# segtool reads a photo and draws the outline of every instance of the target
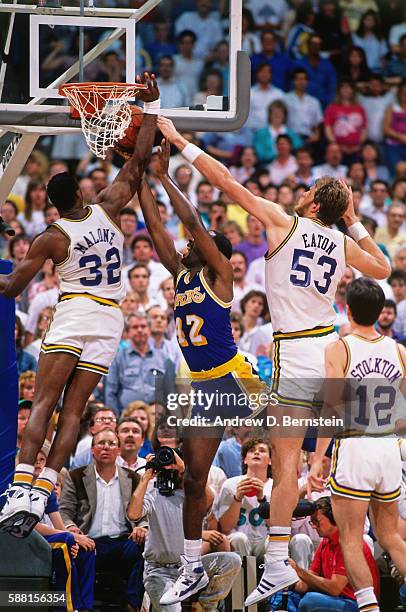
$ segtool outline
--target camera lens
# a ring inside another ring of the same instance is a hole
[[[162,467],[170,465],[175,461],[174,451],[170,448],[165,446],[161,446],[163,447],[158,448],[155,454],[155,460],[157,464]]]

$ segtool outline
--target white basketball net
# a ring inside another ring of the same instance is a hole
[[[124,137],[125,133],[131,122],[132,117],[131,108],[128,102],[130,98],[136,97],[138,90],[145,87],[137,84],[109,83],[104,84],[98,83],[73,83],[61,88],[61,94],[67,97],[70,103],[80,114],[81,126],[87,143],[91,151],[99,158],[105,159],[107,151],[119,140]]]

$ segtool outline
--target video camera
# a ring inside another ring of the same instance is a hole
[[[166,446],[162,446],[157,449],[153,458],[145,465],[144,470],[153,469],[154,472],[157,473],[156,486],[160,494],[166,496],[173,495],[179,484],[178,470],[171,469],[169,470],[164,468],[175,463],[175,451],[182,459],[182,453],[179,448],[173,449]]]
[[[310,516],[316,512],[317,508],[316,504],[307,500],[300,500],[297,505],[292,514],[292,518],[303,518],[307,516]],[[264,501],[259,505],[258,512],[259,516],[265,520],[270,518],[270,505],[268,501]]]

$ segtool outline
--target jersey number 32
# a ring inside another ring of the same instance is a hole
[[[104,281],[107,285],[111,285],[119,283],[121,279],[121,262],[119,250],[115,247],[111,247],[105,254],[105,258],[108,265],[105,268],[107,272],[107,279],[103,279],[103,274],[101,269],[103,265],[102,258],[98,255],[86,255],[80,258],[79,263],[79,269],[86,269],[88,275],[80,278],[81,285],[88,287],[92,287],[100,285]]]

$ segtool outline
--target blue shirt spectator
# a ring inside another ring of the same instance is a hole
[[[260,53],[254,54],[251,58],[252,79],[254,81],[257,68],[261,64],[265,63],[270,65],[272,69],[272,81],[273,85],[285,91],[288,89],[290,72],[292,67],[292,62],[288,57],[276,51],[276,38],[272,31],[267,30],[262,33],[261,38],[262,49]]]
[[[312,34],[309,38],[309,52],[308,56],[303,58],[295,63],[295,68],[304,68],[308,74],[309,82],[307,89],[307,93],[317,98],[321,103],[324,108],[334,99],[336,93],[337,83],[337,75],[333,65],[330,60],[322,58],[320,54],[322,41],[320,37]]]
[[[155,71],[162,56],[168,55],[173,56],[177,51],[176,46],[169,41],[169,24],[165,22],[159,22],[154,25],[155,35],[155,39],[146,49],[151,58],[154,69]]]
[[[229,478],[243,474],[242,473],[241,445],[234,436],[226,440],[223,440],[220,444],[213,462],[213,465],[221,468],[225,473],[228,479]]]

